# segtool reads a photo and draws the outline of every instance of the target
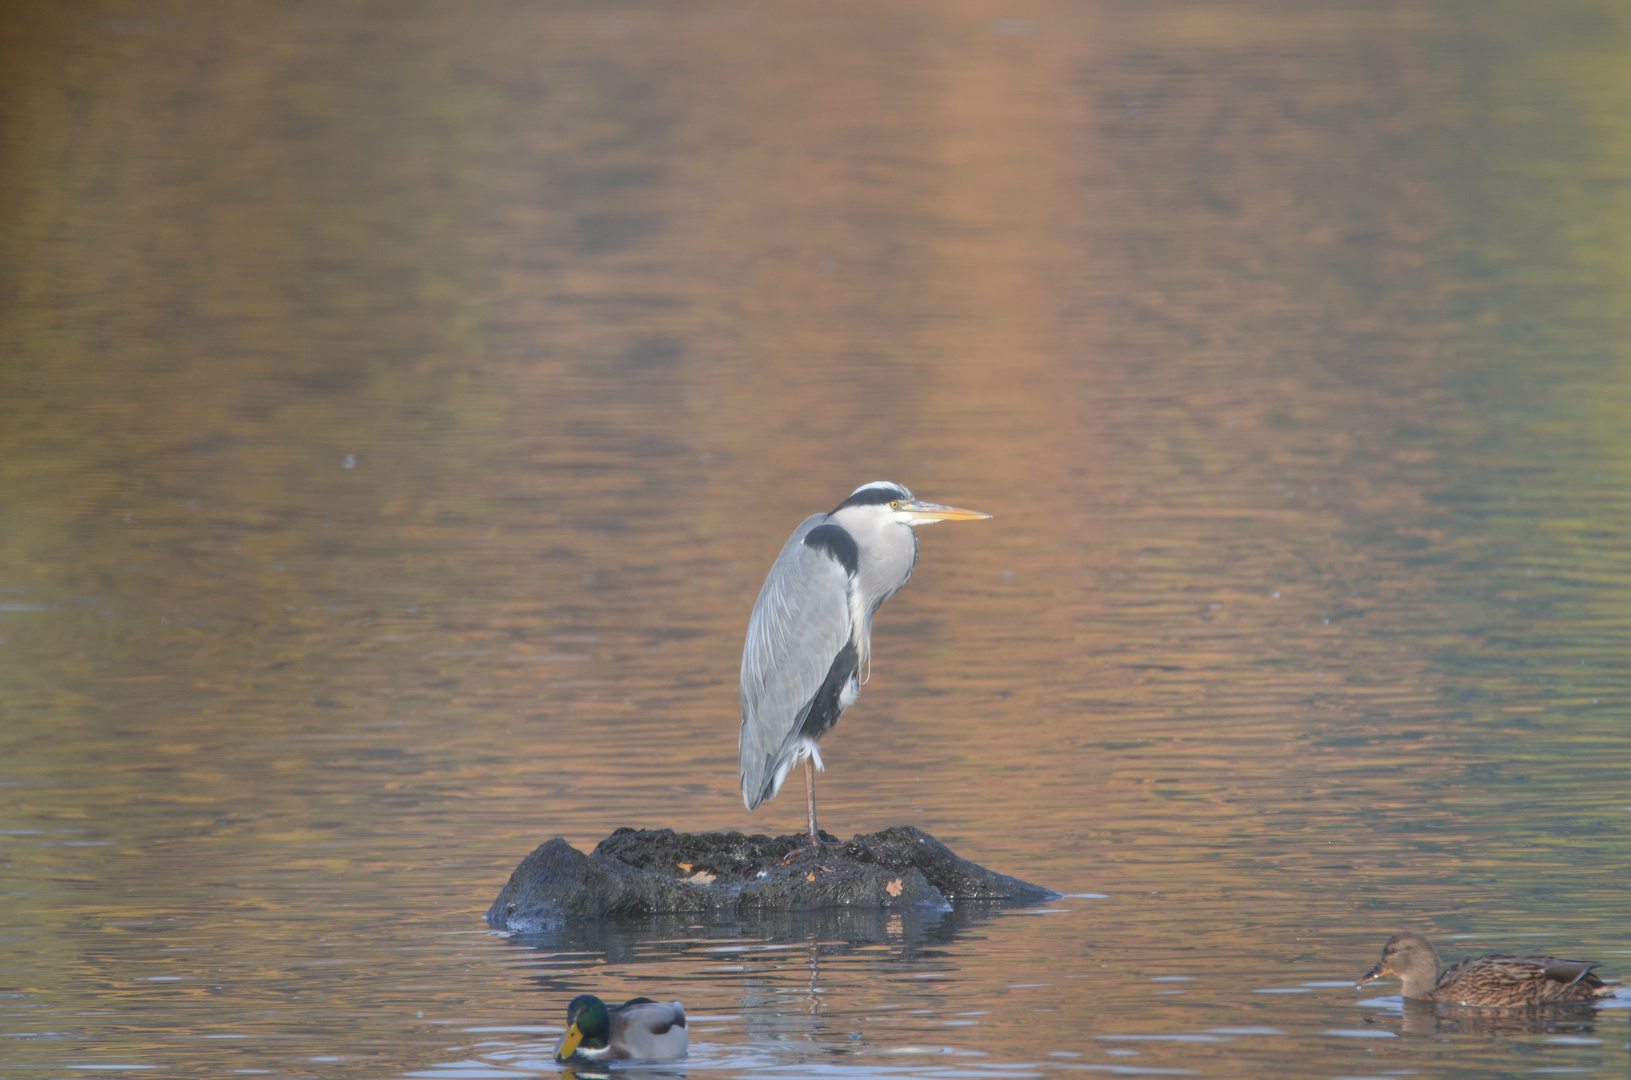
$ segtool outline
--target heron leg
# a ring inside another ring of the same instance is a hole
[[[815,784],[815,770],[813,757],[807,755],[804,760],[804,767],[807,791],[808,819],[809,834],[812,844],[821,845],[816,816],[814,788]]]

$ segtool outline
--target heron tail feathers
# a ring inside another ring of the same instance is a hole
[[[824,765],[817,743],[811,739],[796,739],[778,755],[762,754],[762,762],[745,760],[739,778],[744,804],[749,811],[756,810],[761,803],[775,797],[779,792],[789,773],[806,757],[813,757],[816,769],[824,771]]]

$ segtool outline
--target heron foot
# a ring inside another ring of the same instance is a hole
[[[808,834],[809,847],[815,849],[835,850],[844,846],[847,842],[839,840],[832,835],[819,830],[815,830]]]
[[[816,837],[805,836],[805,842],[791,851],[780,861],[780,865],[787,866],[799,860],[813,856],[819,857],[838,852],[846,846],[848,842],[838,840],[827,834]]]

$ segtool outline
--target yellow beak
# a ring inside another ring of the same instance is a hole
[[[565,1060],[573,1055],[584,1036],[575,1023],[570,1025],[555,1055],[557,1060]]]
[[[989,519],[992,515],[981,512],[914,500],[902,503],[899,509],[909,515],[911,525],[927,524],[950,520],[970,520]]]

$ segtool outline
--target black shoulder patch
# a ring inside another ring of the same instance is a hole
[[[858,547],[849,533],[840,526],[829,523],[817,526],[807,533],[803,542],[810,549],[826,553],[842,565],[848,574],[854,575],[858,568]]]
[[[624,1003],[623,1007],[626,1008],[630,1006],[642,1004],[655,1004],[656,1002],[652,999],[643,996],[629,999]]]
[[[858,652],[854,641],[845,644],[835,657],[821,686],[804,709],[799,722],[799,736],[817,741],[838,722],[844,710],[842,702],[843,692],[856,677],[858,666]]]

